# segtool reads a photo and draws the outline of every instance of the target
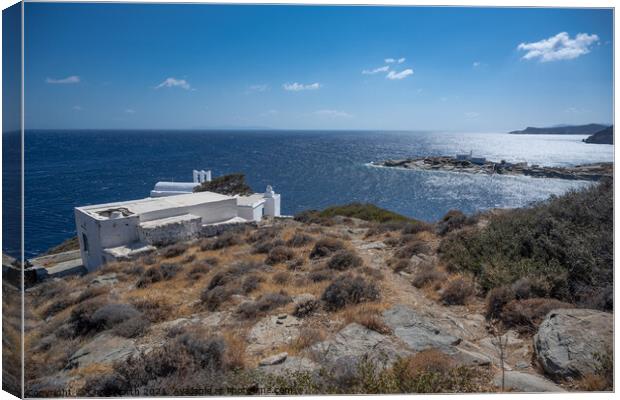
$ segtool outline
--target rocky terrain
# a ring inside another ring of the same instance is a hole
[[[388,160],[372,163],[376,166],[431,171],[445,171],[478,174],[494,174],[563,179],[596,181],[605,178],[613,177],[613,163],[599,163],[580,165],[569,167],[549,167],[533,165],[527,165],[527,163],[512,163],[487,161],[482,164],[475,164],[467,160],[461,160],[448,156],[416,158],[394,160]]]
[[[602,144],[609,144],[613,145],[613,134],[614,130],[613,125],[593,134],[587,138],[583,140],[585,143]]]
[[[26,339],[26,392],[32,396],[122,395],[289,394],[334,393],[387,393],[609,390],[613,314],[581,307],[557,300],[537,298],[530,288],[524,299],[498,305],[474,277],[446,264],[440,248],[447,235],[474,229],[483,231],[496,212],[466,220],[454,212],[436,224],[426,224],[361,204],[349,208],[304,213],[295,219],[266,220],[256,228],[246,228],[214,237],[170,246],[134,261],[108,264],[99,271],[79,277],[50,280],[27,290],[27,308],[31,313]],[[494,316],[492,310],[511,309],[513,319]]]

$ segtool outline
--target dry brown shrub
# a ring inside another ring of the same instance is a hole
[[[447,374],[454,366],[454,362],[450,357],[438,350],[434,349],[429,349],[416,353],[416,354],[405,359],[406,374],[411,377],[415,377],[423,373],[432,373]]]
[[[445,275],[444,273],[440,271],[433,265],[429,263],[424,263],[419,265],[417,271],[414,276],[412,280],[412,285],[417,288],[421,288],[438,282],[444,279]]]
[[[149,296],[147,297],[142,297],[130,299],[130,303],[144,315],[147,319],[153,323],[161,322],[174,317],[174,307],[164,297]]]
[[[357,323],[364,326],[369,329],[382,334],[391,334],[392,332],[390,328],[386,325],[378,308],[364,305],[358,306],[351,306],[343,311],[343,317],[346,324],[353,323]]]
[[[234,369],[243,369],[246,365],[246,360],[245,356],[246,350],[246,339],[242,336],[235,333],[229,332],[224,334],[224,339],[226,343],[226,348],[224,356],[225,358],[225,363],[229,366]]]
[[[449,280],[440,297],[441,301],[445,304],[450,305],[464,305],[470,297],[475,294],[475,286],[473,282],[470,278],[462,276],[457,276]]]
[[[299,352],[303,350],[308,348],[314,344],[325,340],[327,335],[324,330],[320,329],[312,328],[301,329],[300,335],[295,339],[294,339],[290,345],[291,349],[295,352]]]
[[[277,272],[273,275],[272,279],[275,284],[282,285],[288,283],[291,278],[291,274],[289,272],[283,271],[279,271],[281,272]]]
[[[514,300],[505,305],[501,314],[501,320],[506,326],[515,328],[520,332],[534,332],[547,314],[553,309],[566,308],[574,308],[574,305],[554,299],[544,298],[532,298],[534,299]]]

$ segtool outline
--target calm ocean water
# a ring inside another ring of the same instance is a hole
[[[447,155],[470,151],[493,160],[522,161],[544,165],[569,165],[600,161],[613,161],[613,146],[581,143],[582,136],[528,136],[501,134],[477,134],[409,132],[233,131],[163,131],[26,131],[25,192],[25,248],[28,256],[35,255],[74,235],[73,207],[78,206],[147,197],[155,182],[161,180],[190,181],[192,169],[211,169],[215,176],[233,172],[244,172],[253,190],[262,191],[270,183],[282,196],[282,213],[293,214],[302,210],[355,201],[368,202],[413,217],[428,221],[435,221],[450,209],[460,209],[467,213],[497,207],[519,207],[588,183],[582,182],[522,177],[490,176],[432,172],[408,171],[370,167],[367,162],[389,158],[431,155]],[[5,235],[5,251],[17,244]]]

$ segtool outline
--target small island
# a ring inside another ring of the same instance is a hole
[[[370,163],[374,166],[432,171],[445,171],[478,174],[494,174],[520,176],[529,176],[543,178],[550,178],[576,180],[598,181],[603,178],[613,176],[613,163],[607,162],[579,165],[568,167],[558,167],[531,165],[525,162],[513,163],[503,160],[499,162],[487,160],[481,157],[473,157],[469,154],[463,155],[453,156],[439,156],[380,161]]]

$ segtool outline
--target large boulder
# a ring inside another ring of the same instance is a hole
[[[403,305],[397,305],[383,312],[384,322],[391,328],[395,336],[400,339],[416,352],[428,349],[434,349],[445,350],[460,343],[462,339],[452,335],[432,322],[431,319],[418,314],[416,311]]]
[[[595,372],[599,364],[596,356],[608,354],[612,350],[613,334],[613,315],[609,313],[586,309],[558,309],[550,312],[541,324],[534,338],[534,350],[538,360],[547,374],[560,378],[584,376]]]
[[[314,356],[314,358],[325,364],[335,364],[340,360],[345,359],[349,360],[354,364],[358,361],[365,359],[375,363],[380,366],[384,366],[391,365],[400,356],[405,356],[411,353],[398,344],[394,339],[390,337],[369,329],[357,323],[351,323],[335,335],[332,339],[317,343],[311,347],[310,351]]]
[[[78,367],[82,368],[91,364],[111,364],[116,361],[120,361],[126,359],[131,355],[137,352],[134,340],[116,336],[105,332],[96,337],[78,350],[69,358],[66,369]]]

